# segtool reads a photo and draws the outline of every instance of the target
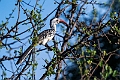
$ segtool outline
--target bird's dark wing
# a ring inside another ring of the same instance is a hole
[[[43,40],[47,38],[55,35],[55,30],[53,29],[48,29],[46,30],[45,30],[39,34],[38,35],[39,39],[39,43],[40,45],[43,41]]]
[[[32,45],[30,45],[22,55],[21,55],[16,64],[18,64],[22,63],[31,51],[32,50],[34,46]]]

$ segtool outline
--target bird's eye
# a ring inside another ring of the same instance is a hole
[[[59,21],[57,20],[56,20],[57,22]]]

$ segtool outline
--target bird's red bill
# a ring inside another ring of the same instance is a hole
[[[66,25],[67,27],[68,25],[64,20],[60,20],[60,23],[62,23]]]

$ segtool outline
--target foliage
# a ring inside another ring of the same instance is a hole
[[[110,80],[119,80],[120,78],[119,73],[120,75],[120,61],[119,63],[120,57],[120,14],[119,10],[116,10],[119,8],[119,4],[117,0],[112,0],[112,2],[110,3],[99,2],[95,0],[64,0],[58,1],[54,0],[55,4],[59,6],[54,10],[43,19],[42,20],[42,15],[41,11],[43,11],[44,12],[42,8],[43,5],[39,5],[39,0],[36,0],[35,5],[28,2],[25,2],[25,0],[18,0],[16,4],[15,4],[18,10],[16,18],[14,15],[16,8],[12,10],[12,11],[6,19],[6,21],[2,21],[0,24],[0,47],[1,51],[5,50],[8,51],[8,55],[3,55],[0,59],[0,68],[2,72],[1,75],[3,80],[10,79],[18,80],[25,79],[32,80],[36,80],[36,76],[37,77],[41,80],[48,79],[52,76],[55,75],[55,80]],[[56,36],[53,41],[52,45],[50,44],[45,46],[45,48],[39,49],[32,51],[33,54],[30,54],[28,58],[22,64],[18,65],[17,66],[16,61],[20,56],[22,52],[23,54],[23,47],[25,47],[25,45],[29,45],[25,42],[26,39],[29,44],[34,44],[34,46],[37,46],[38,39],[37,35],[45,25],[44,23],[47,19],[53,12],[55,13],[55,17],[64,18],[64,20],[69,24],[67,25],[57,25],[61,27],[61,33],[56,33]],[[44,59],[44,64],[38,63],[40,62],[35,59],[36,58],[35,54],[36,52],[38,57],[39,53],[37,52],[44,52],[45,54],[54,53],[54,55],[48,59]],[[6,62],[10,62],[13,69],[9,70],[5,63]],[[35,75],[37,75],[37,72],[35,71],[41,71],[39,72],[43,74],[40,77]],[[12,19],[15,19],[14,24],[9,26],[10,23]],[[37,66],[42,65],[43,65],[42,69]],[[21,16],[24,16],[24,19],[20,19]],[[25,30],[21,30],[23,26]],[[26,5],[30,7],[30,8],[24,6]],[[7,75],[11,72],[10,76]],[[41,70],[46,70],[44,72]]]

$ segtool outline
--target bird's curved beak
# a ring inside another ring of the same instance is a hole
[[[68,24],[63,20],[61,18],[59,22],[62,23],[68,27]]]

